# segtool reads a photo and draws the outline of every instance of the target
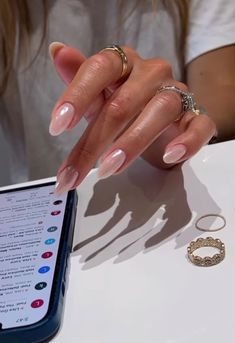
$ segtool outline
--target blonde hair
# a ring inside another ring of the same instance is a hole
[[[5,91],[9,77],[13,67],[15,55],[17,51],[17,41],[19,42],[20,48],[21,53],[28,50],[27,49],[30,42],[30,38],[32,30],[32,25],[27,0],[0,0],[0,45],[2,53],[2,60],[0,61],[2,65],[2,73],[0,81],[0,95]],[[36,56],[40,49],[43,43],[44,38],[46,34],[46,27],[47,9],[46,0],[42,0],[44,20],[42,27],[42,34],[40,43],[37,50]]]
[[[27,0],[0,0],[0,44],[2,52],[2,67],[3,73],[0,82],[0,94],[2,94],[6,88],[9,77],[13,67],[16,52],[17,40],[18,40],[20,48],[20,52],[26,51],[28,46],[30,43],[30,39],[32,28],[30,13]],[[181,25],[181,35],[180,44],[178,48],[180,52],[184,51],[185,39],[187,34],[188,12],[188,0],[162,0],[165,6],[171,8],[172,4],[176,5],[179,14]],[[46,36],[47,24],[47,7],[46,0],[41,0],[43,7],[43,14],[44,20],[43,20],[41,41],[33,60],[35,59],[42,46],[44,40]],[[126,0],[117,0],[121,15],[123,6]],[[152,0],[152,6],[154,12],[157,7],[157,0]],[[144,0],[136,0],[136,5],[142,4]]]

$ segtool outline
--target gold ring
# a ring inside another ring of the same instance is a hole
[[[104,50],[109,50],[114,52],[121,58],[122,66],[122,72],[120,77],[122,77],[126,74],[128,66],[128,61],[127,57],[125,53],[121,47],[117,45],[110,45],[101,50],[101,52],[106,51]]]
[[[195,241],[191,242],[187,249],[189,260],[194,264],[198,266],[208,267],[211,266],[215,265],[219,263],[224,259],[225,255],[225,246],[220,239],[215,239],[211,237],[206,237],[208,238],[199,238]],[[196,255],[193,254],[194,251],[203,247],[211,247],[215,248],[219,250],[219,253],[214,254],[211,258],[210,256],[203,257]]]
[[[198,230],[206,232],[214,232],[218,231],[222,229],[226,226],[226,221],[225,217],[221,216],[223,215],[215,214],[207,214],[202,216],[196,221],[195,226]],[[199,224],[199,222],[203,219],[208,217],[217,217],[222,219],[223,221],[222,225],[217,228],[213,229],[209,229],[201,227]]]

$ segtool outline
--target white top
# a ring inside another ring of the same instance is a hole
[[[132,46],[143,58],[158,57],[166,59],[172,64],[175,78],[182,80],[182,64],[178,57],[175,39],[180,33],[180,26],[177,20],[173,21],[171,15],[165,9],[159,0],[156,13],[152,11],[152,1],[144,1],[133,10],[132,7],[135,1],[124,1],[123,11],[118,13],[116,0],[58,0],[49,2],[49,22],[47,39],[38,57],[30,67],[18,73],[13,71],[8,89],[4,96],[0,101],[1,124],[4,132],[4,139],[7,143],[6,152],[10,168],[7,182],[12,183],[46,177],[53,176],[61,162],[80,136],[85,126],[85,121],[81,122],[78,127],[71,132],[65,133],[58,137],[51,137],[48,132],[51,111],[55,103],[65,86],[57,75],[48,56],[47,49],[49,43],[53,41],[60,41],[78,48],[88,56],[98,51],[110,43],[126,44]],[[212,49],[231,44],[235,42],[235,0],[190,0],[190,29],[187,41],[186,58],[187,63],[196,57]],[[31,56],[35,53],[40,41],[42,21],[40,17],[40,2],[30,1],[34,26],[31,49]],[[118,33],[117,27],[120,27],[117,12],[123,19],[121,29]],[[4,181],[0,174],[0,183]]]

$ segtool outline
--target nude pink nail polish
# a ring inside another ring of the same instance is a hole
[[[99,167],[97,172],[100,179],[106,178],[112,175],[121,167],[124,162],[126,158],[126,155],[124,151],[120,149],[116,149],[118,150],[115,150],[103,160]]]
[[[164,156],[163,157],[163,161],[168,164],[174,163],[178,161],[185,155],[186,151],[186,146],[182,144],[178,144],[168,148],[165,152]]]
[[[79,176],[79,172],[73,167],[72,166],[68,166],[58,175],[54,193],[57,195],[59,195],[63,193],[72,189],[75,185],[77,181]]]
[[[49,55],[52,61],[54,61],[55,56],[58,51],[64,47],[66,46],[63,43],[59,42],[53,42],[49,45],[48,52],[49,50]]]
[[[56,110],[53,116],[52,120],[50,124],[49,131],[52,136],[56,136],[60,134],[66,130],[72,121],[75,115],[75,109],[73,105],[69,103],[64,103],[58,108]]]

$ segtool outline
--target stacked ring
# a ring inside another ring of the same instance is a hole
[[[192,263],[198,266],[204,266],[206,267],[215,265],[219,263],[224,259],[225,255],[225,247],[224,243],[222,243],[220,239],[215,239],[211,237],[206,237],[208,238],[199,238],[195,241],[192,241],[187,249],[189,258]],[[207,256],[203,257],[196,255],[193,254],[194,251],[203,247],[211,247],[215,248],[219,250],[219,253],[214,254],[212,257]]]
[[[204,215],[197,219],[195,226],[198,230],[203,231],[213,232],[218,231],[222,229],[226,226],[226,221],[225,217],[219,214],[215,214],[211,213],[212,214],[208,214]],[[208,218],[211,217],[217,217],[221,219],[222,220],[222,224],[216,228],[208,229],[210,228],[205,228],[202,226],[200,226],[200,221],[204,219],[204,218]]]
[[[128,60],[126,55],[122,48],[118,45],[110,45],[101,50],[101,52],[108,50],[115,52],[120,58],[122,63],[122,69],[121,76],[119,77],[123,77],[126,74],[128,65]]]
[[[159,88],[157,93],[160,93],[164,91],[172,91],[177,93],[181,96],[182,106],[182,112],[184,113],[190,111],[194,112],[197,115],[201,114],[200,113],[199,109],[198,109],[192,93],[184,91],[177,87],[175,86],[167,85]]]

